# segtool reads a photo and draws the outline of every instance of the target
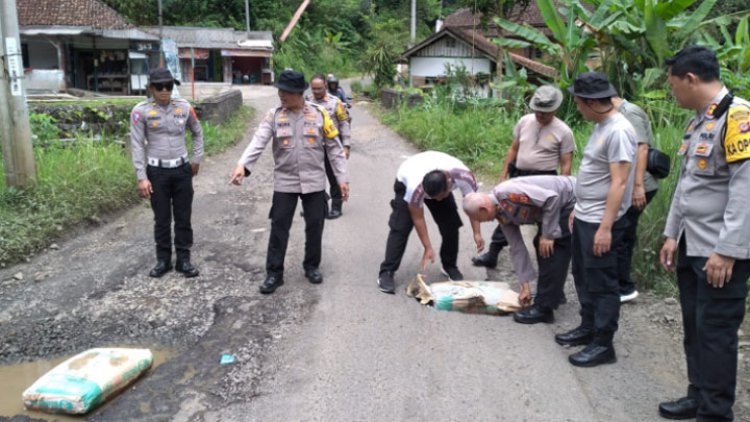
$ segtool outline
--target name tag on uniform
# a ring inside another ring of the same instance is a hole
[[[287,126],[285,127],[279,127],[277,130],[277,137],[290,137],[293,135],[293,131],[291,127]]]
[[[713,144],[701,142],[697,144],[694,150],[694,155],[704,157],[709,157],[713,148]]]

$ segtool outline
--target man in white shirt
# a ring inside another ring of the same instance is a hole
[[[415,155],[406,160],[399,168],[394,186],[395,197],[391,202],[392,211],[389,221],[390,230],[386,247],[385,259],[380,266],[378,285],[381,291],[393,294],[395,290],[394,272],[399,268],[412,228],[415,228],[424,248],[424,252],[421,262],[422,271],[426,268],[427,262],[434,262],[434,253],[424,217],[424,204],[428,207],[439,228],[443,240],[440,250],[442,273],[454,281],[464,279],[457,267],[457,260],[459,240],[458,231],[462,224],[452,192],[456,188],[461,189],[463,195],[477,191],[477,184],[475,176],[461,161],[447,154],[435,151],[427,151]],[[471,223],[475,242],[480,252],[484,246],[478,221],[472,219]]]

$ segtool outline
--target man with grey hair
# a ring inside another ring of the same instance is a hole
[[[521,287],[519,299],[522,305],[530,303],[532,297],[528,282],[537,277],[533,267],[519,227],[524,224],[536,224],[541,226],[533,241],[539,272],[537,282],[537,294],[532,307],[514,314],[514,320],[519,323],[532,324],[541,322],[550,323],[554,321],[553,311],[559,306],[571,258],[571,238],[568,221],[571,212],[575,204],[575,176],[530,176],[510,179],[497,185],[490,194],[476,193],[467,195],[463,203],[464,211],[472,218],[479,221],[488,221],[497,219],[503,232],[509,243],[511,262]]]
[[[534,112],[521,117],[513,131],[513,141],[507,153],[499,181],[502,182],[510,177],[538,175],[557,175],[558,166],[562,175],[571,175],[572,157],[575,148],[575,144],[572,130],[561,120],[555,116],[563,100],[563,93],[557,87],[545,85],[536,90],[529,103],[529,108]],[[495,269],[501,249],[508,244],[499,225],[493,233],[488,252],[482,255],[473,257],[472,261],[475,266],[482,266]]]

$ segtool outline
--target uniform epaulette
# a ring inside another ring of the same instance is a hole
[[[142,101],[136,104],[134,108],[136,108],[149,104],[149,99]]]

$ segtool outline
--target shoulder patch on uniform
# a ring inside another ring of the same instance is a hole
[[[727,117],[726,124],[726,134],[724,138],[724,143],[725,155],[727,163],[731,163],[741,161],[750,158],[750,106],[743,104],[738,104],[730,107]]]
[[[339,134],[338,130],[329,115],[325,108],[321,106],[316,104],[310,103],[323,117],[323,132],[325,137],[329,139],[336,138]]]

